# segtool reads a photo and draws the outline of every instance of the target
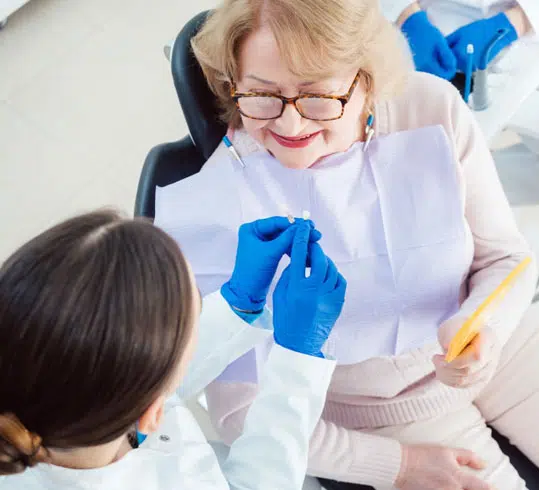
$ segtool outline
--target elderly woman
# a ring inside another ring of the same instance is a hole
[[[220,288],[233,271],[238,227],[246,221],[285,213],[297,216],[308,210],[322,235],[321,244],[349,282],[344,311],[328,341],[325,354],[335,356],[338,362],[324,412],[311,443],[309,472],[316,476],[369,485],[379,489],[525,489],[525,485],[492,438],[487,423],[508,437],[539,466],[535,419],[539,409],[539,329],[529,309],[537,277],[535,263],[527,268],[463,356],[448,365],[442,357],[456,331],[517,264],[531,253],[516,225],[485,142],[469,110],[449,82],[415,71],[403,35],[381,15],[377,0],[226,0],[209,18],[191,45],[221,106],[238,159],[222,144],[197,175],[157,191],[155,222],[180,241],[205,295]],[[214,424],[228,444],[240,435],[247,410],[257,392],[258,374],[272,345],[258,345],[230,367],[206,390]],[[265,305],[250,297],[253,312]]]

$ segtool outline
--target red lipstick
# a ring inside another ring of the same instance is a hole
[[[285,147],[295,149],[308,147],[307,146],[322,132],[320,131],[306,135],[294,137],[286,137],[277,134],[270,130],[272,137],[281,145]]]

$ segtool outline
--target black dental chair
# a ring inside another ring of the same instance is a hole
[[[220,121],[217,116],[218,110],[215,98],[211,93],[204,78],[202,71],[191,50],[190,41],[204,22],[208,13],[207,11],[199,14],[187,23],[177,36],[171,51],[171,66],[173,80],[182,110],[186,119],[190,135],[186,136],[179,141],[157,145],[149,153],[144,164],[139,181],[135,205],[135,216],[154,217],[155,187],[168,185],[197,173],[219,144],[227,129],[225,124]]]
[[[215,100],[206,83],[200,67],[190,50],[190,40],[196,33],[206,18],[208,12],[202,12],[187,23],[177,37],[172,49],[171,58],[172,76],[179,100],[191,134],[175,142],[161,144],[153,148],[149,153],[144,164],[139,181],[134,212],[135,216],[154,217],[155,211],[154,203],[156,186],[165,186],[183,179],[198,172],[217,147],[226,132],[226,127],[217,117],[218,112]],[[495,438],[527,484],[530,490],[539,490],[539,469],[505,438],[494,432]],[[325,481],[321,481],[327,490],[367,490],[372,487]]]

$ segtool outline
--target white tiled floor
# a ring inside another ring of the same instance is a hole
[[[187,2],[176,0],[159,0],[151,3],[143,0],[33,0],[9,19],[7,26],[0,33],[0,219],[4,224],[0,242],[0,261],[24,241],[51,224],[71,214],[104,205],[113,205],[128,212],[132,211],[139,173],[148,150],[155,144],[178,139],[186,134],[186,128],[162,48],[193,15],[214,5],[214,0]]]
[[[194,3],[175,0],[158,0],[151,3],[145,0],[32,0],[10,18],[6,28],[0,32],[0,219],[3,224],[0,242],[0,261],[24,241],[51,224],[71,214],[105,205],[113,205],[128,212],[132,211],[139,173],[148,150],[156,144],[181,138],[187,131],[162,48],[193,15],[216,4],[218,0],[198,0]],[[539,160],[523,153],[514,162],[504,157],[500,170],[510,198],[518,206],[515,211],[525,233],[539,251]],[[510,136],[499,142],[502,147],[512,140]]]

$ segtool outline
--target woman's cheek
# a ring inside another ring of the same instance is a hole
[[[250,135],[256,137],[256,135],[261,133],[264,128],[267,124],[267,122],[242,117],[242,120],[244,128]]]

